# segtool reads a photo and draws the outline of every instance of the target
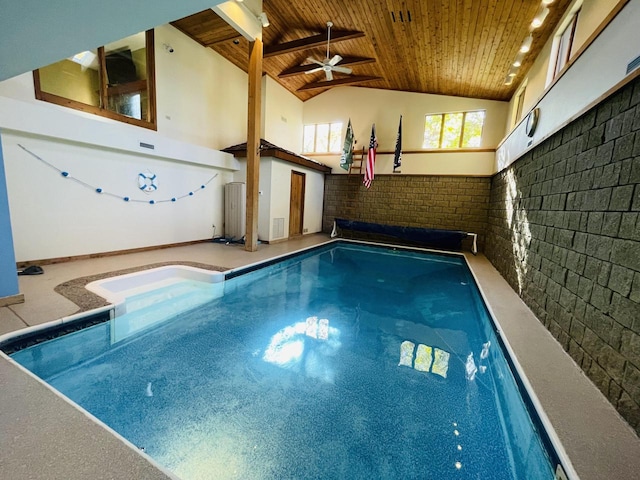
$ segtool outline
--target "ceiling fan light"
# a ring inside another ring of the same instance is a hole
[[[533,39],[532,35],[531,34],[526,37],[521,46],[519,51],[522,53],[526,53],[530,51],[532,45]]]
[[[549,13],[549,9],[546,7],[542,7],[538,12],[534,18],[530,26],[534,29],[539,28],[544,22],[544,21]]]

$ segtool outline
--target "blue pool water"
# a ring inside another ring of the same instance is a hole
[[[528,479],[554,479],[551,463],[529,415],[474,282],[461,258],[337,243],[226,281],[212,292],[211,300],[168,319],[162,312],[181,301],[180,295],[118,318],[17,352],[12,357],[125,437],[183,479]],[[148,321],[155,311],[161,321]],[[189,291],[181,297],[189,305]]]

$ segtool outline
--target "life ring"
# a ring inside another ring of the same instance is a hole
[[[157,178],[156,174],[149,172],[147,174],[143,173],[139,173],[138,177],[138,181],[140,190],[145,191],[143,192],[150,193],[156,191],[158,187],[156,179]]]

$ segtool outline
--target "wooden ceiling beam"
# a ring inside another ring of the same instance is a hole
[[[283,71],[277,76],[280,78],[284,78],[298,75],[303,74],[308,71],[320,66],[316,64],[306,64],[293,67]],[[372,63],[377,60],[373,58],[363,57],[345,57],[337,64],[340,66],[350,66],[363,64]]]
[[[317,35],[275,45],[266,46],[264,50],[264,58],[290,53],[311,48],[326,45],[327,41],[327,33]],[[343,41],[363,37],[365,32],[355,31],[344,31],[336,30],[331,33],[331,42],[335,43]]]
[[[310,83],[303,86],[297,89],[297,91],[303,91],[316,89],[327,88],[344,85],[349,85],[361,83],[376,80],[380,80],[382,77],[372,76],[350,76],[342,78],[336,79],[330,81],[319,81]]]

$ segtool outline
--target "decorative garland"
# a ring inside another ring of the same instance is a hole
[[[198,188],[183,195],[173,197],[169,199],[161,200],[144,200],[132,199],[131,197],[119,195],[104,191],[101,187],[96,187],[70,175],[70,173],[59,169],[53,165],[29,150],[21,144],[17,145],[32,156],[57,172],[63,177],[73,181],[99,194],[108,196],[120,199],[126,202],[143,203],[153,204],[171,202],[175,202],[186,197],[192,196],[198,191],[203,189],[214,179],[219,175],[217,173]],[[148,185],[153,185],[152,191],[158,188],[155,182],[156,176],[151,174],[148,176],[145,174],[139,174],[139,180],[146,179],[152,182]]]

